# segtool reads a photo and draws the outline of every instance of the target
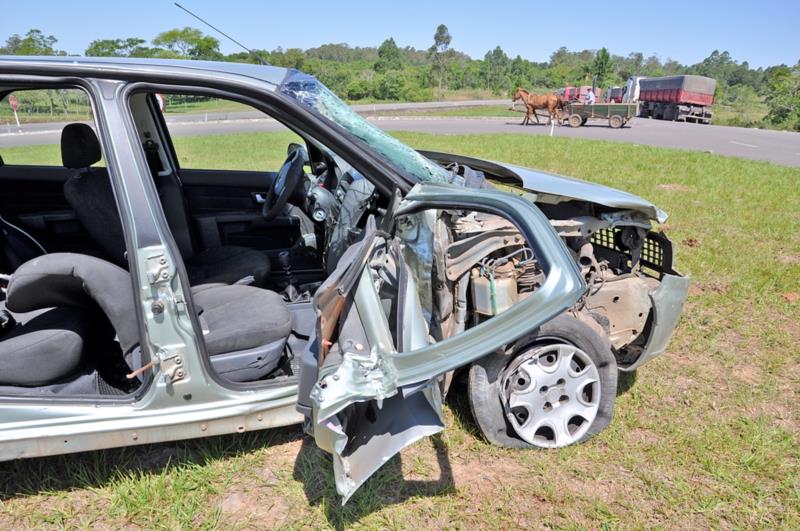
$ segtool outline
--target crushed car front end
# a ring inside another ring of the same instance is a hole
[[[664,233],[657,228],[667,220],[667,214],[651,203],[633,194],[601,185],[506,164],[455,155],[432,152],[422,152],[426,157],[444,166],[458,164],[480,172],[496,186],[525,196],[545,213],[576,261],[588,286],[587,292],[568,312],[607,339],[621,371],[632,371],[664,352],[678,322],[688,294],[690,279],[675,270],[673,244]]]

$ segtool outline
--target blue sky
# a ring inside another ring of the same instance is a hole
[[[375,46],[388,36],[393,36],[400,46],[429,47],[437,24],[444,23],[450,28],[454,47],[478,58],[499,44],[512,57],[518,54],[535,61],[546,60],[552,51],[563,45],[573,50],[607,47],[612,53],[624,55],[634,50],[691,64],[700,61],[715,49],[728,50],[734,58],[758,67],[781,63],[795,64],[800,58],[800,0],[724,1],[645,0],[613,2],[599,1],[579,2],[526,0],[515,2],[405,0],[392,2],[368,1],[325,1],[185,0],[181,3],[251,47],[273,49],[278,46],[307,48],[330,42],[346,42],[353,46]],[[35,27],[59,39],[58,47],[79,55],[93,39],[135,36],[149,40],[165,29],[189,25],[199,27],[199,23],[166,0],[70,0],[0,0],[0,40]],[[234,46],[221,38],[223,52],[236,51]]]

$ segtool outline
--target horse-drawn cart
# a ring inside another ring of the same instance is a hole
[[[565,107],[565,112],[562,116],[567,121],[570,126],[576,128],[585,124],[590,119],[598,119],[607,120],[610,128],[620,128],[626,124],[629,120],[637,115],[637,103],[608,103],[586,104],[575,102],[568,102]]]

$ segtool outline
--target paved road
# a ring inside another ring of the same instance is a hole
[[[641,119],[634,119],[627,128],[612,130],[603,122],[590,123],[580,128],[554,127],[554,136],[598,139],[711,152],[718,154],[770,161],[782,165],[800,167],[800,133],[693,124]],[[542,125],[521,126],[518,119],[498,118],[458,118],[369,116],[370,121],[387,131],[416,131],[440,134],[511,133],[547,135],[551,128]],[[183,136],[281,130],[282,126],[273,120],[258,118],[256,114],[245,112],[170,115],[167,120],[174,135]],[[23,134],[16,134],[12,128],[0,125],[0,147],[57,143],[63,123],[28,124]],[[420,104],[383,104],[354,106],[358,111],[368,115],[392,111],[463,107],[465,102],[437,102]],[[481,106],[505,104],[505,100],[480,102]]]

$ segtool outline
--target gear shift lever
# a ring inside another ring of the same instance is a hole
[[[281,251],[278,255],[278,261],[286,276],[288,281],[287,285],[285,289],[285,293],[290,302],[297,299],[298,295],[298,290],[295,284],[290,262],[290,255],[288,251]]]

